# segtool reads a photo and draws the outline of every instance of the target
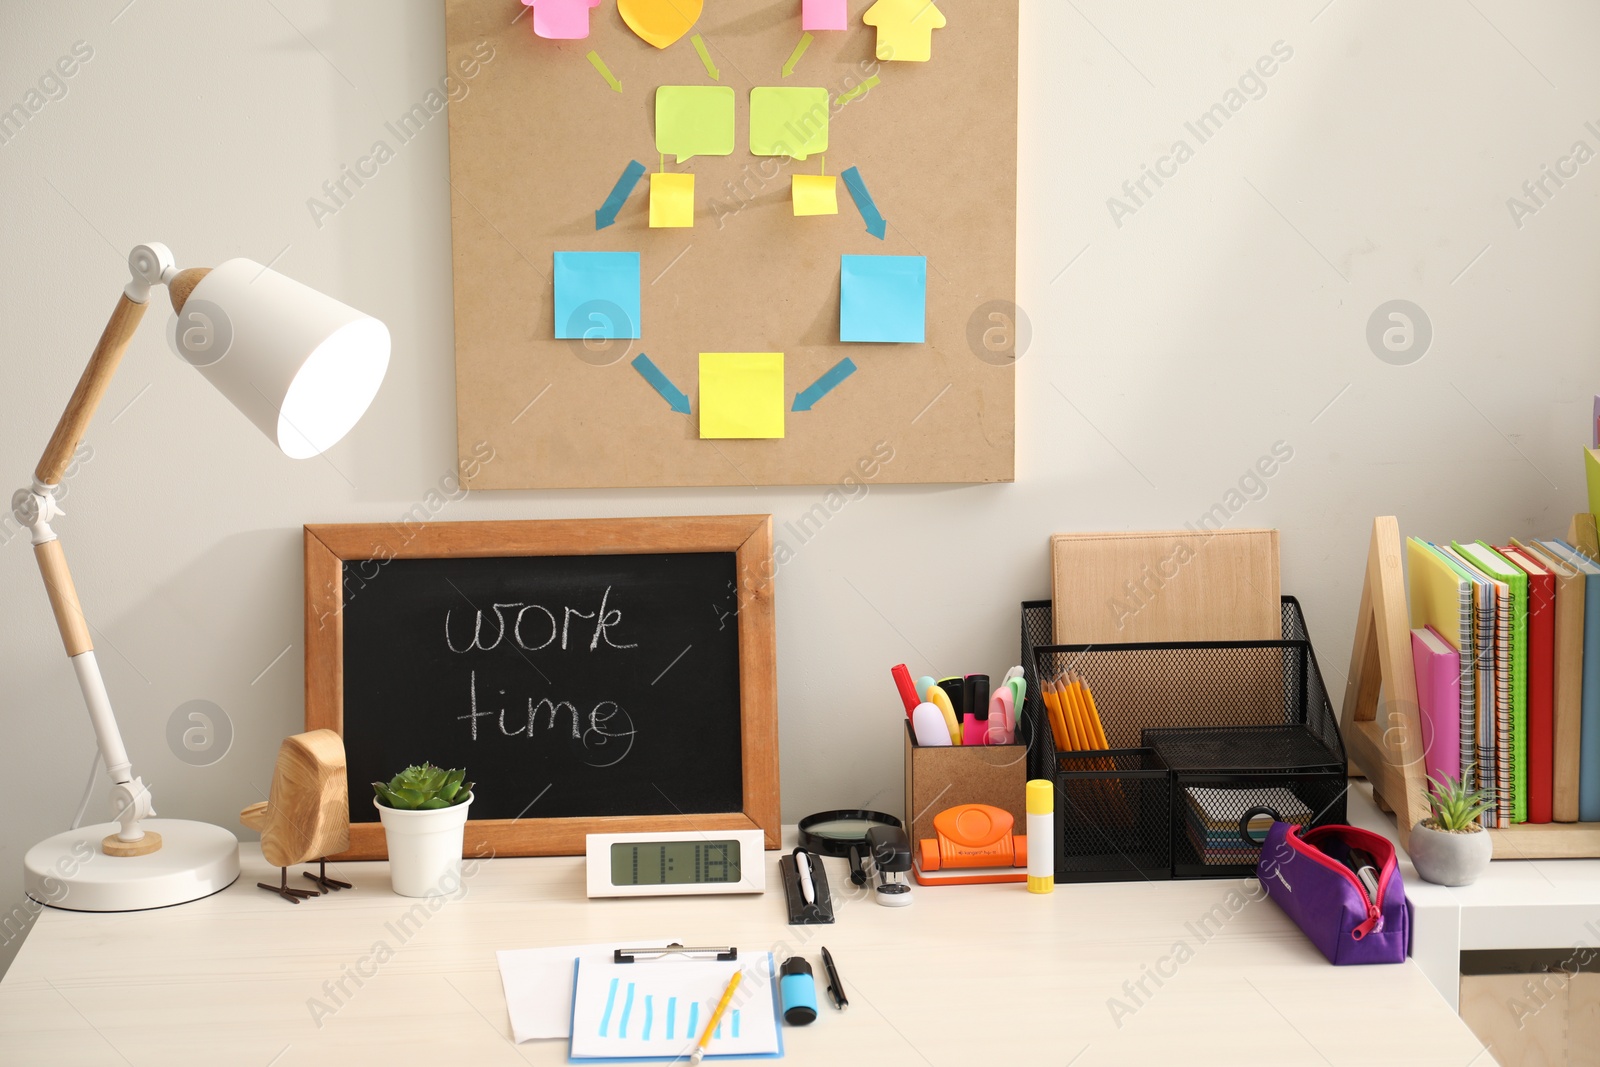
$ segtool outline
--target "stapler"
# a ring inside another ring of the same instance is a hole
[[[924,885],[979,884],[1027,881],[1027,835],[1013,834],[1014,817],[1003,809],[983,804],[966,804],[944,810],[934,817],[935,838],[921,839],[913,874],[918,883]]]
[[[898,827],[879,826],[869,829],[866,836],[866,846],[879,879],[873,896],[881,906],[900,907],[909,905],[912,901],[910,885],[902,877],[913,866],[909,839],[904,830]]]

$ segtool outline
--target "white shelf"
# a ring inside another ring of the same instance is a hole
[[[1470,887],[1440,887],[1422,880],[1402,850],[1400,870],[1415,911],[1414,957],[1453,1008],[1459,1009],[1460,952],[1491,949],[1571,949],[1579,945],[1600,946],[1600,859],[1562,860],[1496,860],[1482,879]],[[1394,817],[1378,811],[1367,783],[1353,780],[1348,803],[1349,823],[1379,832],[1398,843]]]

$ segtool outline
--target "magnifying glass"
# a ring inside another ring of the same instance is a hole
[[[876,827],[902,828],[902,822],[894,816],[870,810],[843,809],[818,813],[803,818],[798,826],[803,847],[817,854],[849,859],[852,883],[859,886],[866,885],[869,877],[863,863],[868,853],[867,832]]]

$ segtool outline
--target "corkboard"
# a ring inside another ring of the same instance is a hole
[[[939,0],[950,25],[936,32],[930,63],[877,63],[874,30],[860,22],[872,0],[850,0],[851,31],[818,34],[787,80],[780,72],[800,38],[800,0],[710,0],[696,27],[722,77],[713,83],[687,37],[659,52],[629,32],[611,0],[594,9],[588,40],[556,42],[537,38],[519,0],[446,0],[449,71],[477,61],[449,108],[459,450],[464,457],[487,442],[497,457],[468,482],[472,489],[807,484],[837,483],[884,441],[894,450],[874,478],[881,482],[990,482],[1014,477],[1014,332],[1009,325],[1015,298],[1018,0]],[[802,162],[749,155],[749,91],[756,86],[826,87],[835,98],[874,74],[882,84],[832,112],[827,174],[857,167],[889,224],[886,241],[871,236],[841,179],[838,216],[793,218],[789,176],[819,173],[818,157]],[[658,85],[715,85],[734,87],[737,101],[735,154],[667,163],[667,170],[697,175],[694,229],[648,228],[648,177],[640,182],[611,227],[596,231],[594,216],[631,160],[658,172],[653,101]],[[642,339],[599,343],[555,340],[552,256],[557,251],[635,251],[641,254]],[[840,344],[840,257],[848,253],[928,257],[926,344]],[[786,438],[754,441],[698,439],[700,352],[784,352]],[[848,356],[859,369],[807,412],[792,412],[795,396]],[[631,365],[641,351],[690,399],[691,414],[677,414]],[[596,52],[624,88],[615,93],[585,57]]]

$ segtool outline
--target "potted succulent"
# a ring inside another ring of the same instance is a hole
[[[1432,814],[1413,827],[1408,850],[1419,875],[1426,881],[1445,886],[1465,886],[1473,883],[1486,871],[1492,858],[1492,839],[1478,822],[1479,815],[1493,804],[1492,792],[1467,789],[1459,778],[1436,779],[1430,776],[1428,798]]]
[[[387,782],[374,782],[375,804],[385,831],[393,890],[401,896],[420,897],[449,894],[459,885],[467,812],[473,797],[473,783],[465,781],[465,770],[445,770],[428,763],[408,767]]]

